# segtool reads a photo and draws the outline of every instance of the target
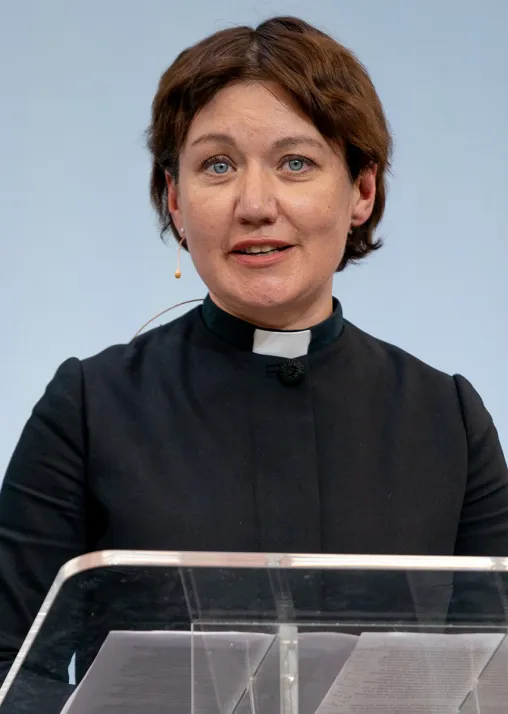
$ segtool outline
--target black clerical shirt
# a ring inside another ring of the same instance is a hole
[[[60,565],[81,553],[105,549],[252,551],[324,553],[508,555],[508,474],[495,427],[478,394],[464,377],[444,375],[398,348],[371,337],[345,320],[336,301],[333,316],[317,327],[288,336],[263,331],[222,312],[207,298],[204,304],[171,323],[142,335],[129,344],[114,346],[87,360],[70,359],[61,365],[27,423],[8,468],[0,496],[0,657],[7,661],[15,655]]]

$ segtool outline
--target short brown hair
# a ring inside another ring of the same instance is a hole
[[[267,20],[254,29],[248,26],[233,27],[216,32],[183,51],[161,77],[152,105],[152,119],[147,131],[147,143],[153,159],[150,190],[151,200],[159,219],[162,236],[168,228],[179,239],[167,206],[166,170],[178,181],[178,158],[194,115],[211,100],[216,93],[230,83],[245,80],[273,80],[292,95],[323,136],[342,145],[352,181],[368,166],[377,165],[376,197],[372,215],[348,237],[344,256],[337,270],[342,270],[348,262],[359,260],[382,245],[373,235],[383,215],[386,197],[386,175],[390,165],[392,141],[388,124],[380,100],[365,68],[351,52],[328,35],[300,19],[292,17],[276,17]]]

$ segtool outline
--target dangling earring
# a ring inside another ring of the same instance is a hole
[[[353,233],[354,227],[351,225],[348,231],[348,236],[351,236]]]
[[[177,280],[181,277],[180,263],[181,251],[181,247],[185,239],[183,236],[179,242],[177,252],[177,264],[176,269],[174,275]],[[182,235],[185,233],[185,229],[183,227],[180,232]]]

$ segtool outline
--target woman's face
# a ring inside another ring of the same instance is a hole
[[[242,82],[225,86],[194,118],[179,157],[179,180],[177,185],[168,177],[168,204],[177,230],[183,228],[191,257],[213,300],[224,309],[259,325],[298,329],[314,324],[330,315],[333,275],[342,258],[349,228],[367,220],[373,208],[375,189],[375,171],[367,171],[355,184],[350,179],[342,151],[331,146],[288,94],[276,83]]]

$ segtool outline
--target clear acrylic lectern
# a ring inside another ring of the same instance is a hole
[[[432,557],[109,551],[83,556],[63,566],[1,688],[0,714],[163,714],[381,714],[386,713],[409,714],[506,714],[508,710],[508,650],[507,627],[508,559]]]

